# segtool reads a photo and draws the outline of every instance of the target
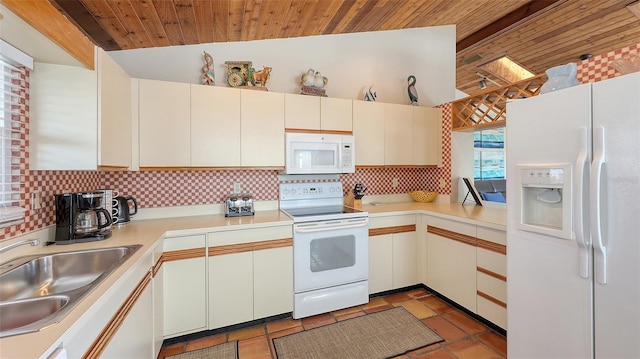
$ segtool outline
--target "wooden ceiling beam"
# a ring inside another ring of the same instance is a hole
[[[1,3],[35,29],[55,43],[88,68],[92,70],[95,69],[95,47],[94,43],[72,23],[59,12],[52,4],[45,0],[30,1],[16,0],[1,0]]]
[[[457,54],[475,44],[485,40],[505,29],[522,21],[560,1],[567,1],[565,0],[548,0],[544,1],[531,1],[501,18],[488,25],[457,42],[456,47]]]
[[[52,0],[51,3],[62,11],[67,14],[70,21],[74,22],[78,29],[85,32],[85,35],[95,41],[98,46],[107,51],[114,50],[121,50],[120,46],[116,41],[101,25],[86,8],[80,1],[74,0]]]

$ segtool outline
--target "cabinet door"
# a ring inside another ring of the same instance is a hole
[[[98,49],[97,53],[98,95],[98,124],[99,128],[98,135],[98,165],[102,166],[130,168],[132,163],[132,101],[131,78],[103,49]]]
[[[153,330],[149,330],[154,320],[153,309],[153,290],[151,285],[148,285],[139,297],[124,321],[110,341],[109,344],[101,354],[99,358],[112,358],[116,359],[125,358],[155,358],[153,350]]]
[[[413,285],[417,283],[417,236],[416,232],[406,232],[393,234],[393,289],[400,288]]]
[[[254,320],[253,309],[254,302],[253,295],[253,252],[247,252],[219,255],[209,257],[209,284],[211,289],[209,299],[209,329],[213,329]]]
[[[294,94],[284,94],[285,114],[285,128],[290,129],[316,130],[320,130],[320,97]]]
[[[292,312],[294,295],[293,288],[293,246],[253,251],[253,262],[254,302],[254,319],[258,319],[283,313]]]
[[[203,256],[194,258],[171,260],[163,263],[163,297],[164,329],[165,337],[180,335],[206,329],[207,323],[206,292],[207,288],[206,277],[206,260]],[[179,251],[205,247],[205,235],[185,237],[166,238],[164,244],[164,252]]]
[[[31,74],[30,91],[30,117],[29,121],[30,157],[30,170],[97,170],[97,72],[78,67],[41,63],[35,63],[34,70]]]
[[[442,126],[441,122],[442,116],[442,110],[438,108],[434,108],[413,106],[413,134],[414,158],[413,156],[414,165],[423,166],[442,166]]]
[[[384,235],[369,236],[369,294],[377,293],[393,289],[393,235],[389,234]]]
[[[380,103],[364,101],[353,101],[353,132],[356,144],[356,165],[363,166],[380,166],[384,165],[385,155],[385,139],[384,104]]]
[[[198,85],[191,84],[191,139],[190,144],[191,166],[198,167],[235,167],[241,165],[240,154],[240,91],[232,88]]]
[[[385,149],[384,162],[385,165],[399,165],[401,166],[413,164],[413,106],[408,105],[390,104],[385,104],[384,109],[385,127],[384,125],[385,141],[384,151]]]
[[[284,94],[264,91],[250,90],[241,90],[241,160],[242,166],[257,166],[262,167],[267,166],[284,167]]]
[[[427,285],[452,300],[475,313],[476,311],[476,247],[471,245],[430,233],[427,234],[428,254],[428,264],[429,282]]]
[[[352,123],[353,114],[352,105],[353,101],[351,100],[336,98],[321,97],[320,103],[321,107],[320,113],[321,115],[321,129],[324,130],[344,131],[351,132],[353,129],[353,121]]]
[[[190,84],[140,79],[139,84],[139,145],[140,167],[181,167],[190,165]]]
[[[164,284],[164,268],[161,266],[154,276],[152,283],[153,297],[153,314],[154,318],[153,325],[153,343],[154,357],[157,357],[161,349],[164,338],[164,290],[163,292]]]

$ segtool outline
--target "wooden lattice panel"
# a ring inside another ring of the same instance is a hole
[[[474,130],[478,128],[497,127],[505,126],[506,116],[506,104],[508,99],[527,98],[537,95],[541,86],[547,79],[546,73],[518,82],[495,89],[489,90],[476,95],[465,98],[452,102],[453,117],[452,130],[457,131],[470,130]]]

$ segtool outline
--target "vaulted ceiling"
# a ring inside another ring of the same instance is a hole
[[[456,88],[469,94],[481,91],[478,84],[482,76],[489,77],[488,87],[512,82],[508,76],[487,63],[505,56],[535,74],[543,73],[547,68],[566,63],[578,61],[581,54],[601,54],[640,42],[640,2],[635,0],[350,0],[47,0],[88,36],[96,44],[106,50],[130,49],[204,43],[240,41],[387,30],[455,24],[457,41],[456,70]],[[430,46],[426,43],[414,46]]]

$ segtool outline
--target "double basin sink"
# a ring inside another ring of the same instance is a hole
[[[142,245],[131,245],[99,249],[75,251],[20,257],[0,265],[0,338],[15,335],[38,331],[57,323],[88,293],[139,249]]]

